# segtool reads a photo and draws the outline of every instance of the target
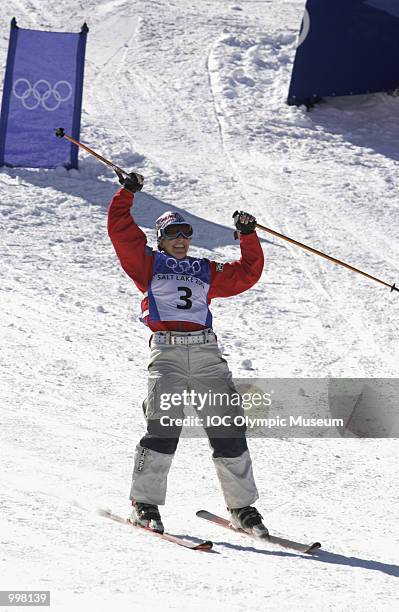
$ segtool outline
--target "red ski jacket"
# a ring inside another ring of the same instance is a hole
[[[130,212],[133,202],[133,194],[122,188],[112,198],[108,213],[108,233],[112,242],[123,269],[142,293],[146,294],[153,275],[153,269],[154,251],[147,244],[147,238],[143,231],[137,226]],[[222,264],[210,260],[210,284],[208,296],[208,304],[214,298],[228,297],[236,295],[252,287],[259,279],[262,273],[264,261],[263,252],[257,234],[254,232],[248,235],[240,234],[241,257],[239,261]],[[184,321],[151,321],[147,315],[144,321],[152,331],[195,331],[205,328],[201,325]],[[142,312],[148,312],[148,297],[144,297],[142,301]]]

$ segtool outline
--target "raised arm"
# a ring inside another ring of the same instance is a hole
[[[134,197],[132,193],[122,187],[114,196],[109,207],[108,216],[108,233],[120,262],[123,269],[134,282],[141,292],[145,292],[152,275],[153,256],[153,252],[151,248],[147,246],[147,239],[143,231],[137,226],[131,213]]]
[[[221,297],[227,297],[239,294],[252,287],[259,279],[262,273],[264,262],[263,252],[257,234],[254,232],[248,235],[240,234],[240,240],[241,256],[240,260],[231,263],[221,264],[211,261],[211,282],[209,294],[209,299]]]

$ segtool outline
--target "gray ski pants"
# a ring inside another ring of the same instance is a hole
[[[206,330],[206,344],[152,344],[149,367],[148,395],[142,405],[147,422],[147,431],[136,448],[130,499],[162,506],[165,502],[168,474],[178,442],[182,427],[178,425],[165,427],[161,426],[162,418],[167,416],[170,422],[185,416],[184,405],[170,405],[167,410],[162,409],[162,399],[173,393],[182,397],[184,392],[201,394],[204,398],[210,391],[214,394],[224,394],[216,397],[230,398],[233,393],[237,399],[237,393],[226,361],[222,356],[218,347],[216,337],[211,330]],[[242,413],[242,408],[237,403],[226,400],[216,407],[209,400],[200,410],[195,401],[191,405],[195,414],[201,418],[213,452],[213,460],[226,504],[228,508],[240,508],[253,503],[259,498],[253,475],[252,464],[245,437],[245,428],[234,426],[234,416]],[[217,426],[209,425],[208,416],[229,417],[230,426]],[[176,336],[186,336],[181,332],[171,332]],[[204,332],[190,332],[192,336]]]

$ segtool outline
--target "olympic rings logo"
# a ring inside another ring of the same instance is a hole
[[[166,259],[166,266],[174,271],[175,273],[178,272],[185,274],[192,273],[190,274],[196,275],[200,273],[201,269],[201,265],[198,260],[194,260],[191,264],[189,260],[177,260],[171,256]]]
[[[54,111],[58,109],[61,103],[65,102],[71,98],[73,90],[71,85],[68,81],[60,80],[53,87],[47,80],[41,79],[36,81],[33,86],[27,78],[19,78],[14,83],[12,90],[15,97],[20,100],[25,109],[31,111],[37,109],[40,105],[47,111]]]

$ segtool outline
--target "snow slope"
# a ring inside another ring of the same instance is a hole
[[[151,609],[286,610],[397,610],[399,569],[398,538],[397,440],[251,439],[250,444],[261,499],[258,504],[269,526],[284,535],[322,540],[325,551],[314,559],[262,546],[199,521],[194,512],[201,506],[223,513],[224,509],[206,440],[182,439],[173,466],[163,516],[169,532],[215,539],[215,554],[193,553],[103,520],[94,513],[98,505],[126,514],[133,450],[144,428],[140,404],[145,393],[148,332],[137,321],[139,295],[119,267],[106,233],[106,208],[117,186],[111,171],[83,153],[78,171],[1,170],[1,247],[1,406],[0,589],[50,589],[53,610],[126,610],[146,606]],[[310,113],[284,105],[304,1],[146,0],[71,0],[67,3],[12,0],[1,14],[0,55],[5,66],[10,18],[15,15],[21,27],[78,31],[85,19],[89,26],[81,140],[127,169],[135,169],[146,175],[146,191],[137,197],[136,219],[154,241],[153,219],[172,207],[182,211],[197,227],[193,252],[226,262],[238,256],[231,229],[231,215],[237,207],[255,213],[260,222],[391,282],[398,281],[398,125],[399,99],[381,95],[331,100]],[[236,377],[397,377],[398,299],[386,289],[265,234],[263,243],[266,263],[261,281],[250,291],[232,300],[213,302],[215,326],[224,353]]]

